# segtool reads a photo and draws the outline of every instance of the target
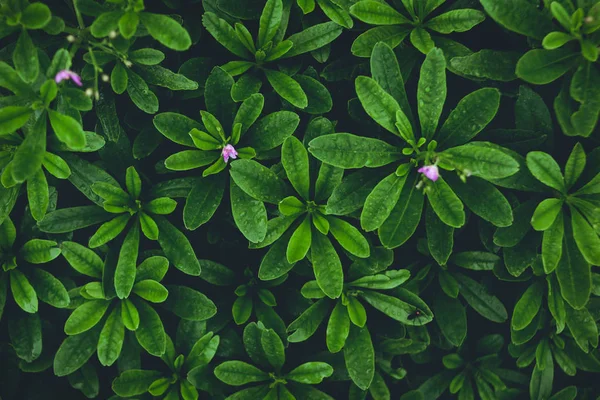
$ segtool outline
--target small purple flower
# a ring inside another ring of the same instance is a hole
[[[223,148],[222,152],[222,156],[226,164],[228,162],[230,158],[233,159],[237,159],[238,154],[234,147],[230,144],[228,144]]]
[[[421,173],[426,176],[429,180],[436,182],[439,177],[439,170],[437,166],[438,165],[428,165],[422,167],[418,169],[418,172]]]
[[[73,80],[73,82],[77,85],[81,87],[82,85],[81,79],[79,75],[69,70],[61,70],[56,74],[55,79],[56,83],[59,83],[64,80]]]

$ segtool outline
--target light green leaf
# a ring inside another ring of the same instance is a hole
[[[428,53],[424,62],[421,68],[417,95],[418,107],[418,111],[421,127],[421,136],[428,138],[432,138],[437,129],[438,124],[446,97],[447,92],[446,83],[446,62],[442,50],[438,49],[433,49]]]
[[[141,20],[144,25],[152,37],[168,48],[178,51],[185,51],[191,46],[192,42],[189,34],[181,25],[171,18],[166,15],[149,13],[145,12],[140,14]]]
[[[392,25],[411,24],[409,20],[397,11],[385,3],[373,0],[362,0],[350,7],[350,13],[356,18],[363,22],[373,25]]]
[[[530,171],[539,181],[552,188],[564,193],[566,189],[563,175],[558,164],[549,154],[538,151],[527,153],[527,166]]]
[[[85,332],[89,330],[98,324],[104,315],[110,304],[110,301],[100,300],[92,300],[84,303],[75,309],[71,315],[70,315],[65,324],[64,330],[67,335],[76,335]]]
[[[516,69],[517,76],[527,82],[535,84],[547,84],[552,82],[561,77],[575,65],[578,54],[564,48],[553,50],[537,49],[528,51],[518,62]]]
[[[342,292],[344,277],[341,261],[329,239],[321,233],[316,231],[312,233],[311,254],[311,258],[316,279],[319,286],[328,297],[332,298],[336,298],[340,296]]]

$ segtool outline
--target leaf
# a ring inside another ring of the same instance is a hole
[[[268,231],[267,212],[264,203],[251,197],[244,192],[232,181],[230,183],[230,194],[232,214],[236,225],[245,237],[252,243],[259,243],[265,240]]]
[[[34,3],[26,6],[22,12],[21,16],[20,21],[26,28],[31,29],[40,29],[46,26],[50,22],[51,18],[51,12],[48,6],[42,3]]]
[[[135,335],[139,343],[149,354],[160,357],[165,353],[166,347],[166,335],[163,324],[157,312],[149,305],[144,301],[136,299],[134,303],[139,313],[140,321],[138,329],[135,331]]]
[[[8,324],[8,331],[12,346],[17,356],[26,362],[30,363],[37,359],[42,354],[42,327],[39,315],[33,314],[22,314],[16,318],[9,319]]]
[[[553,50],[537,49],[528,51],[518,62],[516,68],[516,73],[518,77],[530,83],[537,84],[544,84],[551,83],[565,74],[574,66],[578,54],[564,48]]]
[[[154,219],[159,228],[159,236],[158,241],[166,256],[176,268],[189,275],[196,276],[200,275],[200,265],[193,249],[189,241],[184,234],[163,217],[159,217],[155,216]]]
[[[36,292],[25,275],[21,272],[15,269],[9,271],[10,283],[10,288],[14,299],[18,306],[24,311],[31,314],[36,313],[38,309],[38,300]]]
[[[245,135],[243,139],[245,143],[247,143],[258,152],[265,152],[273,149],[284,143],[285,140],[294,133],[300,122],[300,118],[297,114],[287,111],[278,111],[265,116],[255,123]]]
[[[224,20],[220,18],[215,14],[211,12],[204,12],[202,19],[202,24],[213,37],[223,46],[232,53],[240,57],[250,59],[251,55],[246,48],[238,38],[233,28]]]
[[[530,398],[536,400],[541,400],[549,397],[552,392],[552,385],[554,377],[554,366],[551,351],[546,351],[544,357],[544,362],[547,367],[542,369],[536,364],[533,370],[529,386]]]
[[[426,213],[426,229],[428,248],[431,255],[440,265],[445,265],[452,252],[454,241],[454,228],[444,224],[433,210],[432,207],[428,207]]]
[[[480,11],[472,9],[462,9],[458,10],[452,10],[442,14],[427,21],[426,27],[437,32],[444,34],[448,34],[454,32],[465,32],[470,30],[475,26],[484,21],[485,15]]]
[[[577,143],[572,150],[565,166],[565,182],[567,190],[571,188],[578,180],[582,173],[586,165],[586,155],[582,145],[579,143]]]
[[[545,35],[554,29],[551,19],[546,16],[536,5],[525,0],[510,0],[502,2],[498,2],[494,0],[480,0],[487,14],[491,16],[496,22],[510,30],[539,40],[543,39]]]
[[[306,95],[308,100],[308,105],[302,110],[310,114],[323,114],[331,111],[333,105],[333,101],[330,93],[326,86],[325,86],[320,82],[318,80],[306,75],[295,75],[293,79],[298,82]]]
[[[527,166],[531,173],[541,182],[548,186],[557,190],[562,193],[566,191],[564,179],[559,166],[555,160],[548,154],[540,151],[535,151],[527,154]]]
[[[364,391],[371,385],[375,372],[375,354],[370,334],[367,327],[359,328],[351,325],[350,333],[344,348],[344,358],[346,367],[353,382]]]
[[[127,70],[128,78],[127,92],[134,104],[141,110],[149,114],[153,114],[157,112],[159,108],[159,104],[157,96],[154,93],[148,86],[146,82],[137,74],[130,69]]]
[[[316,50],[334,41],[342,32],[342,27],[333,22],[326,22],[314,25],[290,36],[286,39],[293,43],[293,48],[282,57],[284,58],[288,58]]]
[[[308,154],[301,142],[296,137],[288,137],[285,141],[282,147],[281,162],[292,185],[301,196],[307,201],[309,197],[309,190],[310,183]]]
[[[321,383],[324,378],[330,377],[333,373],[333,368],[329,364],[322,362],[307,362],[295,368],[286,375],[286,378],[299,383],[315,385]]]
[[[463,204],[454,192],[442,178],[439,178],[436,182],[427,186],[427,197],[431,206],[442,222],[454,228],[459,228],[465,224],[465,216]]]
[[[55,375],[60,377],[68,375],[76,371],[86,363],[96,350],[97,345],[100,333],[100,325],[96,327],[78,335],[68,336],[61,344],[54,358],[53,367]]]
[[[464,144],[473,138],[487,126],[494,118],[498,110],[500,103],[500,93],[497,89],[487,88],[483,88],[471,93],[463,98],[449,116],[438,133],[437,139],[441,147],[448,148]]]
[[[330,231],[341,246],[352,255],[361,258],[367,258],[370,254],[370,250],[369,243],[359,230],[349,223],[337,217],[328,217],[327,220],[329,223]]]
[[[265,69],[264,71],[268,81],[277,93],[284,99],[288,101],[295,106],[302,109],[308,106],[308,99],[300,84],[284,73],[273,70]]]
[[[373,168],[383,166],[401,158],[401,150],[382,141],[377,139],[362,137],[346,133],[335,133],[326,135],[313,139],[309,144],[309,152],[316,158],[324,162],[334,166],[347,169],[367,167]]]
[[[455,346],[460,347],[466,338],[467,330],[467,319],[465,307],[461,304],[459,300],[454,298],[448,297],[439,292],[435,298],[433,308],[436,321],[441,331],[446,339]]]
[[[210,177],[201,178],[196,181],[187,197],[183,213],[183,218],[186,229],[194,230],[207,222],[212,218],[222,199],[225,187],[226,180],[221,176],[208,176]]]
[[[217,366],[214,371],[215,376],[224,383],[234,386],[241,386],[248,383],[265,381],[269,379],[269,375],[257,368],[247,363],[240,361],[226,361]]]
[[[70,315],[65,324],[64,330],[67,335],[77,335],[89,330],[98,324],[104,315],[110,304],[110,301],[100,300],[92,300],[84,303],[75,309],[71,315]]]
[[[292,235],[288,244],[286,252],[288,263],[293,264],[305,258],[310,248],[312,239],[311,230],[311,219],[309,215],[307,215],[300,225],[296,229]]]
[[[423,205],[424,199],[423,192],[416,187],[418,178],[418,174],[412,172],[406,180],[398,201],[387,219],[381,226],[378,231],[379,236],[382,243],[386,248],[395,248],[405,243],[414,234],[421,219]]]
[[[579,347],[586,353],[598,347],[598,329],[594,321],[594,318],[586,308],[580,310],[576,310],[570,307],[566,307],[567,316],[566,323],[569,330]]]
[[[460,146],[451,148],[438,154],[440,161],[462,171],[468,175],[476,176],[487,180],[504,178],[513,175],[519,171],[519,164],[514,158],[502,151],[496,148],[472,144],[467,144]]]
[[[355,82],[355,89],[359,99],[364,109],[371,118],[380,125],[395,135],[399,135],[396,125],[396,114],[400,109],[398,102],[379,85],[374,79],[360,75]]]
[[[305,341],[313,335],[327,314],[329,313],[330,305],[329,301],[325,299],[321,299],[314,303],[308,308],[295,320],[288,326],[287,330],[290,334],[288,338],[288,342],[295,343]]]
[[[600,112],[600,96],[590,88],[600,85],[600,74],[594,66],[590,63],[586,63],[578,68],[573,77],[570,88],[570,93],[573,98],[581,104],[578,111],[574,112],[570,119],[575,130],[582,136],[589,136],[595,129]]]
[[[376,171],[372,171],[367,169],[364,169],[348,175],[334,189],[327,202],[326,213],[332,215],[347,215],[361,208],[364,203],[366,198],[377,184],[383,176]]]
[[[559,199],[551,198],[543,201],[537,206],[532,217],[531,222],[533,228],[537,231],[545,231],[551,228],[558,215],[562,211],[563,200]]]
[[[130,369],[122,372],[112,383],[112,389],[118,396],[127,397],[141,395],[147,392],[151,384],[156,380],[161,377],[161,373],[157,371],[136,369]]]
[[[190,147],[195,147],[193,142],[189,134],[192,129],[204,130],[204,127],[199,123],[184,115],[170,112],[167,112],[156,115],[153,120],[154,125],[158,131],[170,140],[176,143]]]
[[[488,79],[505,82],[512,81],[518,78],[515,73],[516,65],[522,54],[517,52],[509,52],[484,49],[477,52],[464,56],[455,57],[451,59],[450,64],[453,70],[460,74],[482,79]]]
[[[263,349],[266,357],[271,366],[277,371],[280,371],[283,366],[285,362],[285,349],[283,344],[281,340],[275,331],[271,329],[266,329],[268,330],[263,331],[261,337],[261,346]]]
[[[379,228],[389,216],[398,201],[405,182],[407,178],[407,174],[399,178],[395,173],[392,173],[378,183],[373,190],[367,197],[365,201],[360,220],[361,226],[365,231],[369,232]]]
[[[136,70],[146,83],[163,87],[173,90],[187,90],[189,91],[198,89],[199,86],[197,82],[189,79],[181,74],[175,73],[168,69],[158,65],[153,65],[151,66],[140,66],[136,68]]]
[[[56,308],[65,308],[69,305],[70,301],[69,295],[62,282],[49,273],[41,269],[36,268],[31,271],[29,278],[30,282],[36,293],[38,299]]]
[[[326,342],[328,350],[333,353],[341,351],[344,346],[350,330],[350,320],[346,308],[341,301],[338,301],[331,314],[328,323],[326,333]]]
[[[200,292],[184,286],[168,285],[167,287],[169,295],[163,306],[181,318],[194,321],[203,321],[208,319],[216,314],[216,307],[213,302]]]
[[[117,62],[111,72],[110,79],[111,87],[115,93],[120,94],[124,93],[127,88],[128,84],[128,76],[126,68],[121,62]]]
[[[27,30],[23,29],[16,43],[13,53],[13,61],[17,72],[22,80],[28,83],[31,83],[35,81],[39,74],[40,67],[37,50]]]
[[[432,138],[437,129],[438,124],[442,109],[446,99],[447,90],[446,85],[446,62],[442,50],[438,49],[433,49],[428,53],[421,67],[417,96],[419,118],[421,126],[421,133],[424,138]]]
[[[410,36],[410,40],[414,47],[422,53],[426,55],[436,46],[429,32],[424,29],[420,28],[416,28],[411,31]]]
[[[358,36],[353,43],[351,48],[352,54],[358,57],[370,57],[370,56],[375,45],[380,42],[388,44],[392,49],[398,46],[412,30],[412,28],[400,25],[392,25],[390,26],[381,26],[370,29]]]
[[[564,221],[562,212],[559,212],[552,225],[543,233],[542,246],[542,260],[545,272],[548,274],[555,270],[562,256],[564,231]]]
[[[373,0],[362,0],[354,4],[350,9],[350,13],[356,18],[363,22],[373,25],[395,25],[408,24],[411,22],[397,11],[385,3],[380,2]]]
[[[140,18],[138,14],[132,11],[128,11],[119,20],[119,31],[123,36],[124,38],[129,39],[135,34],[138,28]]]
[[[192,44],[190,36],[182,26],[171,18],[165,15],[149,13],[143,12],[145,13],[140,13],[141,20],[144,25],[152,37],[157,40],[162,44],[171,49],[178,51],[186,51]]]
[[[96,206],[82,206],[80,207],[66,208],[48,213],[38,225],[43,232],[52,233],[67,233],[72,231],[101,223],[113,217],[113,215]]]
[[[286,197],[288,190],[284,182],[271,170],[252,160],[237,160],[231,164],[230,175],[237,185],[245,192],[252,197],[258,200],[274,204],[278,204],[282,199]]]
[[[29,119],[32,113],[31,109],[27,107],[17,106],[8,106],[0,109],[0,135],[5,135],[14,132],[22,127]]]
[[[485,288],[475,281],[470,278],[458,273],[454,273],[453,275],[458,282],[460,287],[460,293],[473,309],[485,318],[493,322],[501,323],[507,320],[508,317],[507,312],[504,306],[497,297],[489,294]]]
[[[516,304],[514,310],[511,322],[512,329],[518,330],[522,330],[532,322],[539,311],[541,305],[544,288],[540,282],[536,282],[527,288],[527,289],[519,299]]]
[[[100,334],[97,350],[98,352],[98,358],[103,366],[110,366],[119,358],[123,344],[125,331],[121,316],[120,308],[116,307],[111,313],[105,323]]]
[[[268,0],[261,15],[258,35],[257,39],[258,47],[261,48],[268,42],[274,38],[280,26],[282,17],[283,5],[281,0]]]
[[[573,232],[573,237],[579,250],[587,262],[593,265],[600,265],[600,239],[594,229],[582,215],[574,207],[570,207],[571,215],[571,221]]]
[[[316,279],[319,286],[328,297],[332,298],[336,298],[340,296],[342,291],[344,277],[341,262],[331,242],[326,236],[319,232],[314,231],[312,235],[311,252],[311,258]]]
[[[114,283],[117,296],[120,300],[128,297],[134,285],[139,247],[140,235],[139,226],[135,223],[130,229],[124,240],[121,248],[119,254],[118,262],[116,268],[114,278]]]
[[[49,109],[48,113],[51,125],[54,132],[59,140],[64,143],[70,148],[74,150],[82,149],[86,143],[86,138],[83,130],[80,124],[73,118],[67,115],[62,114]]]

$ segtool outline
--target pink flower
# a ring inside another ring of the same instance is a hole
[[[437,166],[435,165],[428,165],[422,167],[418,169],[418,172],[423,174],[424,175],[429,179],[435,182],[439,177],[439,170]]]
[[[228,162],[230,158],[235,159],[237,158],[238,154],[234,147],[232,145],[228,144],[223,148],[222,153],[223,158],[226,164]]]
[[[61,70],[56,74],[55,79],[56,83],[59,83],[64,80],[73,80],[73,82],[77,85],[81,87],[82,85],[81,79],[79,75],[69,70]]]

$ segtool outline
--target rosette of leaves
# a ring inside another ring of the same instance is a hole
[[[154,125],[165,137],[179,144],[192,148],[171,155],[165,161],[165,168],[176,171],[186,171],[210,165],[195,182],[188,195],[183,213],[185,226],[192,231],[210,220],[221,202],[228,182],[228,165],[235,166],[238,162],[246,160],[225,161],[223,152],[234,145],[239,159],[270,158],[270,151],[281,145],[285,139],[293,134],[300,120],[297,114],[289,111],[278,111],[259,118],[264,106],[264,97],[257,93],[247,98],[238,107],[231,98],[230,91],[234,81],[222,68],[216,67],[207,80],[205,90],[205,99],[207,111],[201,111],[202,123],[180,114],[172,113],[161,113],[154,118]],[[230,186],[231,209],[236,225],[248,240],[255,243],[263,240],[267,230],[267,216],[264,204],[256,200],[231,181]],[[275,193],[271,198],[278,202],[280,198],[274,199]],[[230,127],[227,133],[224,127]]]
[[[18,357],[29,363],[37,359],[42,354],[42,323],[38,311],[40,301],[56,308],[67,308],[70,303],[69,295],[63,283],[52,274],[44,269],[33,266],[50,262],[60,255],[61,251],[55,241],[40,239],[30,239],[20,245],[22,238],[18,238],[16,229],[10,217],[6,217],[0,227],[0,258],[2,262],[2,270],[0,274],[0,320],[10,296],[22,312],[8,309],[11,313],[7,313],[8,323],[8,331],[12,345]]]
[[[214,371],[215,376],[221,381],[231,386],[239,387],[252,383],[260,383],[260,385],[240,390],[234,394],[235,398],[285,398],[289,399],[302,398],[313,398],[332,399],[329,395],[311,386],[319,384],[333,373],[333,368],[325,362],[306,362],[287,372],[283,372],[286,359],[284,344],[274,330],[265,328],[261,322],[248,324],[244,330],[243,338],[246,352],[255,365],[242,361],[226,361],[217,366]]]
[[[255,41],[247,28],[242,23],[235,23],[235,30],[228,22],[211,12],[206,12],[203,16],[203,25],[219,43],[232,53],[246,61],[231,61],[221,67],[231,75],[240,77],[230,91],[234,100],[241,101],[261,89],[263,75],[278,95],[296,107],[306,109],[311,103],[320,101],[319,97],[329,96],[328,89],[315,79],[305,75],[293,76],[299,67],[285,68],[283,72],[277,69],[277,61],[287,59],[322,48],[337,38],[342,33],[342,27],[332,21],[315,25],[284,39],[288,24],[289,10],[284,10],[283,0],[267,0],[261,16],[258,35]]]
[[[344,0],[296,0],[296,2],[301,9],[304,15],[312,13],[318,5],[322,12],[332,21],[348,29],[353,28],[353,21],[349,12],[350,8],[354,1]]]
[[[237,297],[232,306],[232,315],[234,320],[237,325],[245,324],[250,318],[256,305],[257,314],[265,314],[264,306],[271,307],[277,306],[277,301],[275,296],[269,288],[277,287],[286,281],[287,275],[281,277],[271,281],[262,281],[253,276],[252,271],[247,267],[244,272],[244,276],[250,280],[247,283],[237,286],[234,293]]]
[[[447,371],[438,374],[423,383],[419,388],[425,399],[438,399],[447,389],[452,394],[457,394],[460,399],[475,399],[477,393],[481,399],[491,399],[501,395],[508,396],[507,398],[515,398],[522,394],[522,390],[516,389],[507,389],[508,386],[521,386],[527,383],[527,377],[517,372],[502,368],[502,358],[499,354],[504,346],[504,340],[502,336],[497,334],[491,334],[478,340],[473,348],[466,345],[461,346],[458,352],[444,356],[442,362]]]
[[[600,4],[588,1],[566,1],[548,0],[544,1],[545,8],[541,10],[534,4],[525,0],[513,0],[502,2],[491,0],[481,0],[484,9],[496,22],[508,29],[537,41],[541,41],[544,48],[531,50],[521,57],[516,67],[516,73],[518,77],[528,82],[541,85],[551,83],[564,76],[563,88],[554,101],[554,109],[559,123],[564,133],[569,136],[589,136],[595,128],[600,112],[600,101],[594,88],[600,84],[600,72],[595,64],[598,57],[600,38],[597,32],[600,27]],[[555,18],[558,24],[552,23]]]
[[[198,399],[198,388],[203,389],[206,385],[206,381],[213,372],[209,369],[209,365],[216,353],[220,340],[219,336],[209,332],[200,337],[187,352],[185,356],[183,353],[184,349],[176,348],[170,337],[166,335],[166,350],[160,359],[170,368],[168,372],[138,369],[129,369],[122,372],[112,383],[112,389],[118,396],[127,398],[148,393],[155,398],[165,399],[169,400],[173,399],[194,400]],[[179,346],[183,338],[177,341]],[[189,343],[189,338],[184,340]],[[178,335],[182,334],[178,329]]]
[[[200,275],[200,266],[189,241],[182,233],[163,216],[171,213],[175,210],[177,202],[171,198],[153,196],[152,188],[145,193],[142,189],[142,180],[134,167],[127,168],[125,179],[126,190],[122,189],[119,183],[103,170],[77,159],[70,159],[73,164],[81,169],[78,173],[89,174],[84,177],[79,176],[76,183],[81,191],[96,202],[99,206],[84,206],[61,209],[48,214],[39,224],[41,231],[51,233],[66,233],[103,223],[90,238],[88,245],[92,248],[96,248],[114,240],[126,231],[120,250],[116,274],[124,278],[117,283],[117,296],[124,299],[130,292],[135,278],[135,270],[139,251],[141,231],[150,240],[157,240],[165,255],[175,267],[187,274]]]
[[[483,21],[485,16],[481,11],[473,9],[452,9],[434,17],[430,15],[446,1],[418,0],[402,0],[402,13],[383,1],[371,0],[361,0],[350,7],[350,14],[364,23],[378,26],[368,30],[360,35],[352,44],[352,54],[361,57],[369,57],[375,45],[379,42],[383,42],[394,48],[401,44],[408,35],[412,45],[418,50],[424,54],[441,45],[436,42],[437,37],[431,35],[430,31],[440,34],[449,34],[455,32],[466,32]],[[400,7],[399,1],[393,2]],[[457,44],[460,48],[464,46]]]
[[[328,350],[332,353],[343,351],[345,364],[351,379],[361,390],[368,390],[374,378],[375,366],[366,367],[367,363],[374,363],[375,357],[374,347],[367,325],[367,310],[363,304],[367,304],[396,321],[409,326],[422,326],[432,321],[433,315],[426,303],[410,291],[398,287],[408,280],[410,273],[406,270],[389,270],[370,275],[361,276],[359,264],[355,263],[350,269],[358,278],[345,283],[340,299],[328,299],[315,280],[309,281],[301,288],[302,297],[317,300],[294,320],[287,328],[289,334],[288,341],[292,343],[303,342],[312,337],[325,319],[329,315],[326,331],[326,342]],[[380,293],[387,290],[389,294]]]
[[[319,168],[315,183],[311,185],[311,166],[307,150],[299,139],[291,136],[284,143],[281,150],[281,158],[284,171],[297,196],[285,196],[292,191],[274,172],[252,160],[241,160],[232,164],[231,175],[235,183],[243,190],[257,200],[278,205],[280,215],[268,223],[265,239],[254,246],[258,248],[273,245],[264,257],[259,270],[259,277],[264,280],[276,279],[288,272],[298,262],[308,256],[312,264],[318,284],[329,297],[336,298],[341,295],[344,276],[340,258],[328,236],[330,232],[344,250],[357,257],[366,258],[370,253],[369,243],[358,229],[340,218],[325,215],[324,203],[340,180],[343,170],[329,165],[313,163],[313,170]]]
[[[309,145],[309,150],[317,159],[341,168],[350,169],[367,167],[373,169],[401,161],[396,170],[382,179],[373,177],[377,172],[366,173],[367,180],[374,179],[367,185],[362,178],[352,180],[349,175],[337,188],[332,196],[339,204],[328,204],[329,213],[345,213],[355,211],[362,206],[361,227],[367,231],[377,230],[383,246],[394,248],[403,244],[412,236],[420,222],[425,196],[433,211],[429,224],[437,226],[428,231],[438,236],[438,240],[448,242],[455,229],[464,226],[466,219],[464,204],[475,214],[497,226],[510,226],[513,220],[510,205],[504,195],[487,181],[511,176],[519,170],[519,163],[500,147],[484,142],[470,142],[495,116],[499,106],[500,94],[496,89],[486,88],[475,91],[461,100],[439,130],[438,125],[446,97],[446,62],[440,49],[430,50],[422,66],[417,95],[420,130],[419,138],[415,133],[417,125],[413,120],[396,57],[388,45],[381,43],[375,47],[371,60],[373,78],[361,76],[356,79],[356,91],[364,109],[373,120],[409,145],[403,149],[378,139],[340,133],[314,138]],[[414,168],[421,164],[457,173],[442,174],[435,182],[420,176]],[[452,248],[448,247],[436,258],[443,260],[449,257]],[[344,193],[352,193],[354,198],[349,208]],[[365,186],[373,188],[370,192]]]
[[[84,15],[94,17],[93,22],[90,26],[90,32],[94,38],[104,38],[118,31],[125,39],[130,39],[149,35],[166,47],[178,51],[185,51],[191,46],[192,42],[188,32],[182,27],[180,23],[169,16],[145,11],[144,0],[136,0],[130,1],[122,0],[106,2],[101,4],[89,0],[76,5],[77,11]]]

